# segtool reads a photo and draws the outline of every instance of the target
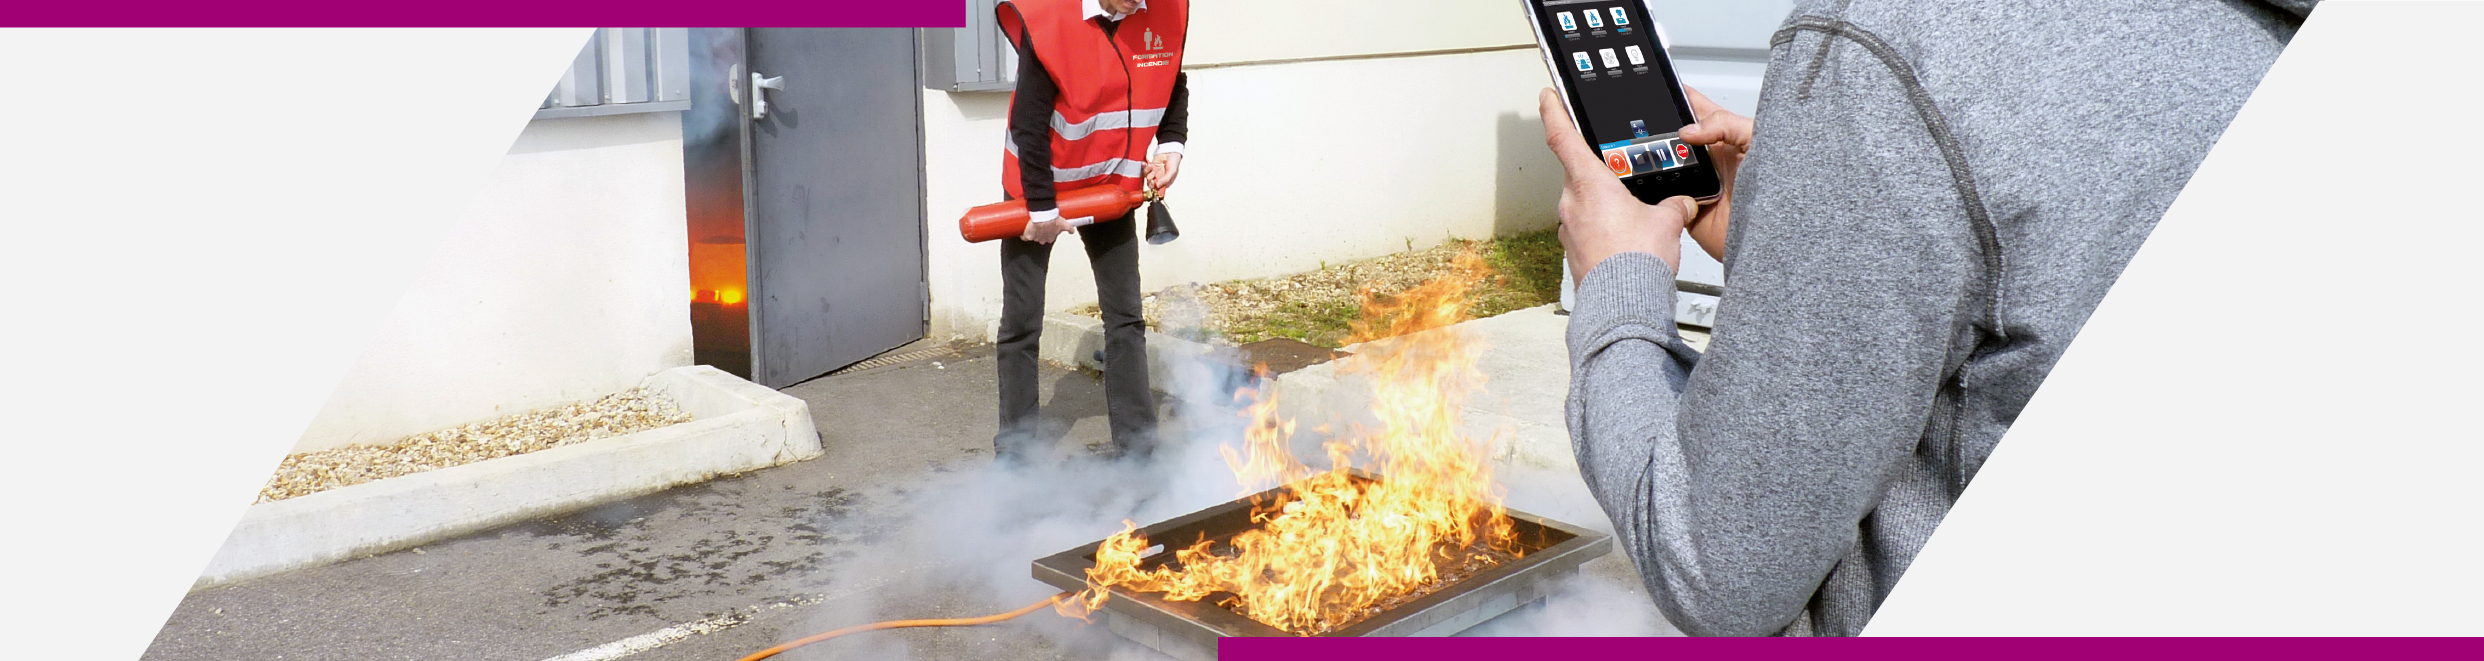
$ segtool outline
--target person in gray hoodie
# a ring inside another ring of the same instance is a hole
[[[1756,118],[1738,118],[1701,99],[1685,140],[1708,145],[1729,185],[1725,198],[1703,208],[1684,197],[1649,206],[1634,199],[1579,137],[1549,89],[1542,100],[1548,142],[1569,172],[1559,212],[1578,292],[1567,332],[1572,372],[1567,418],[1579,467],[1660,609],[1674,625],[1693,635],[1855,635],[1868,621],[2313,6],[2313,0],[1986,1],[1824,1],[1800,2],[1775,36]],[[1727,266],[1726,287],[1705,355],[1686,346],[1673,323],[1678,236],[1685,228]]]

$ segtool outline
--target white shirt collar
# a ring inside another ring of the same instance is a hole
[[[1128,14],[1115,14],[1105,11],[1098,0],[1083,0],[1084,19],[1091,19],[1099,17],[1104,17],[1116,22],[1126,18]],[[1148,7],[1145,0],[1140,0],[1137,5],[1137,9],[1144,10]]]

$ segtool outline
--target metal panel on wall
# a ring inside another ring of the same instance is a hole
[[[688,28],[601,28],[596,31],[538,109],[535,119],[686,110],[690,105]]]
[[[955,28],[925,28],[921,30],[924,84],[927,88],[951,92],[1006,92],[1014,89],[1017,57],[997,28],[995,14],[997,0],[968,0],[966,26]]]
[[[543,107],[577,107],[601,105],[603,97],[601,86],[602,74],[600,66],[601,51],[598,47],[601,40],[601,31],[591,35],[588,44],[565,70]]]

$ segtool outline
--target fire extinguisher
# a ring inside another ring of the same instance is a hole
[[[1160,195],[1154,191],[1136,192],[1113,186],[1090,186],[1062,194],[1056,199],[1060,216],[1073,219],[1086,218],[1079,225],[1098,219],[1113,219],[1128,214],[1142,204],[1150,203],[1145,237],[1150,244],[1161,245],[1178,238],[1179,233]],[[961,236],[971,244],[1022,236],[1032,217],[1022,199],[973,207],[959,221]]]

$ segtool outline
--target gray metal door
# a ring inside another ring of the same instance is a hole
[[[927,329],[921,139],[915,32],[907,29],[751,29],[746,39],[752,79],[782,79],[769,86],[747,84],[744,109],[750,116],[749,218],[753,316],[753,381],[778,388],[830,372],[924,337]]]

